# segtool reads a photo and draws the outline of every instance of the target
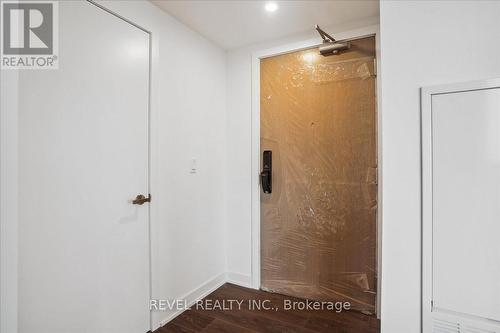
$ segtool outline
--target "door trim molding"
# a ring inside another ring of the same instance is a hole
[[[421,198],[421,211],[422,233],[421,242],[422,260],[421,279],[422,283],[421,298],[421,318],[422,332],[431,332],[434,319],[438,320],[443,319],[452,322],[460,322],[464,321],[480,325],[492,325],[484,328],[495,330],[500,323],[493,319],[486,318],[455,312],[450,310],[437,307],[433,304],[433,212],[433,149],[432,145],[433,141],[432,132],[432,97],[436,95],[460,93],[471,91],[476,91],[500,88],[500,77],[490,79],[444,84],[422,87],[420,90],[421,112],[421,183],[422,187]]]
[[[260,181],[259,177],[260,169],[260,60],[269,57],[310,48],[317,46],[321,44],[321,40],[319,37],[261,50],[252,53],[252,60],[251,69],[252,73],[251,100],[251,254],[252,258],[251,267],[251,287],[259,290],[261,285],[260,230],[261,221],[260,216]],[[381,128],[382,120],[380,79],[378,74],[376,79],[377,111],[377,143],[378,165],[378,198],[377,221],[377,264],[378,268],[377,281],[377,315],[380,319],[381,283],[382,264],[381,247],[382,223],[382,169]],[[376,55],[377,67],[380,68],[380,29],[378,25],[374,25],[354,30],[334,33],[339,40],[359,38],[371,36],[375,36],[376,44]]]

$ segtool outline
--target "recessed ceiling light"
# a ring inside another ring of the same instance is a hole
[[[278,8],[278,6],[276,2],[269,2],[265,4],[265,10],[268,12],[275,12]]]

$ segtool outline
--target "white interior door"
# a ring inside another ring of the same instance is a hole
[[[148,194],[148,141],[149,39],[148,33],[86,1],[61,1],[59,5],[60,66],[58,70],[23,71],[20,76],[19,151],[19,332],[105,333],[114,332],[142,333],[149,330],[149,205],[134,205],[130,202],[139,193]]]
[[[467,332],[500,333],[500,120],[500,81],[480,85],[460,86],[430,94],[428,108],[424,110],[424,165],[424,321],[425,332]]]

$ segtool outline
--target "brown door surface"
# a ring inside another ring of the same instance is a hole
[[[272,150],[272,194],[261,193],[261,287],[265,290],[313,300],[349,301],[353,308],[369,313],[375,313],[377,284],[377,135],[375,60],[375,40],[371,37],[353,41],[350,51],[337,55],[322,57],[316,48],[272,57],[261,60],[261,152]]]

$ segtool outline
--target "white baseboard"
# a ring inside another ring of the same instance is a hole
[[[205,297],[226,283],[231,283],[243,287],[256,289],[252,287],[252,278],[249,276],[237,273],[227,272],[228,273],[223,273],[207,281],[183,296],[178,298],[186,301],[187,308],[191,306],[197,301]],[[168,315],[153,325],[153,331],[163,326],[184,312],[184,310],[174,311],[168,312]]]
[[[252,285],[252,280],[251,276],[249,276],[237,273],[227,272],[226,275],[226,281],[229,283],[248,288],[255,289]]]
[[[196,288],[179,298],[186,301],[187,308],[191,306],[197,301],[205,297],[226,283],[226,275],[227,274],[223,273],[211,279],[210,279]],[[184,310],[179,310],[170,312],[169,312],[167,316],[154,325],[153,330],[155,330],[163,326],[184,312]]]

